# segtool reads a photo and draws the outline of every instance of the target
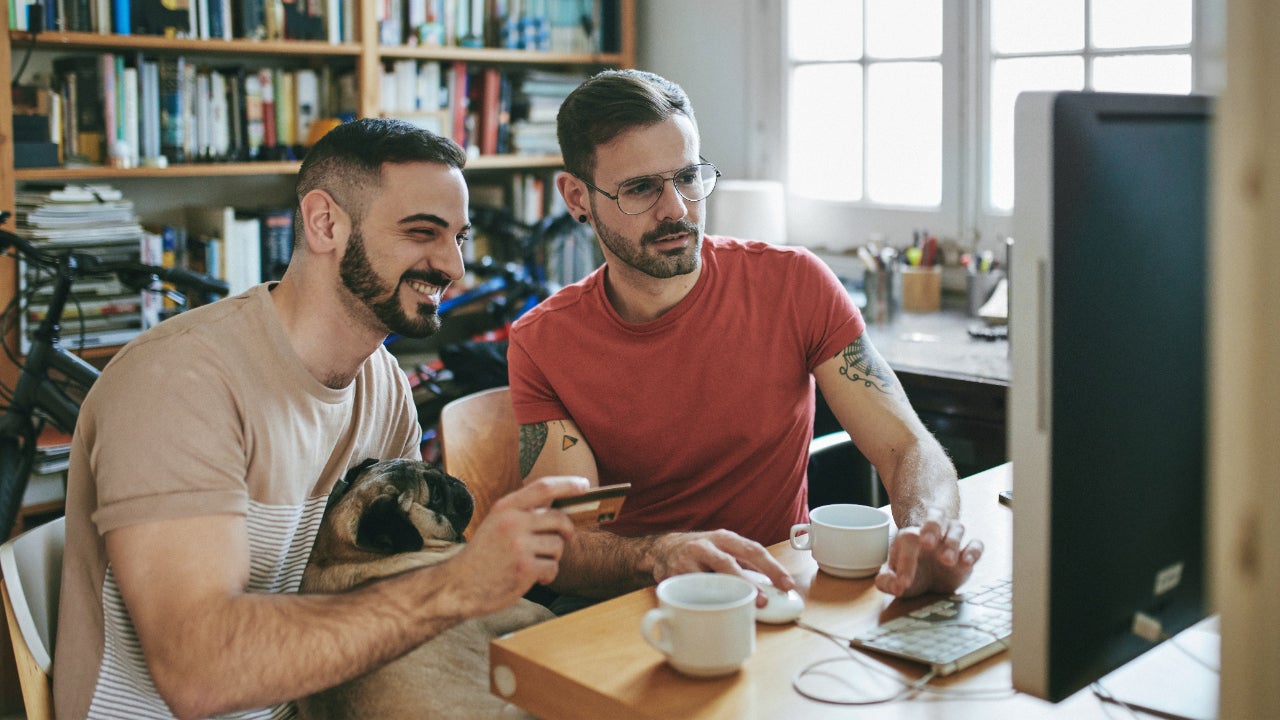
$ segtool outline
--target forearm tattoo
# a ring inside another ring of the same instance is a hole
[[[527,478],[543,449],[545,445],[548,433],[547,422],[520,425],[519,436],[519,462],[521,478]]]
[[[899,394],[900,390],[895,377],[890,367],[864,337],[860,337],[840,352],[840,356],[843,364],[838,371],[852,382],[862,383],[865,387],[874,388],[886,394]]]

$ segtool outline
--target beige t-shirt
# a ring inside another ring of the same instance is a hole
[[[225,513],[245,516],[252,563],[248,591],[270,593],[296,592],[331,489],[347,470],[366,458],[419,457],[420,428],[406,377],[383,347],[365,362],[354,382],[341,390],[328,389],[309,374],[287,341],[265,283],[236,296],[171,318],[143,334],[114,357],[84,403],[73,441],[67,504],[67,536],[53,677],[57,715],[63,718],[172,718],[146,670],[137,638],[106,557],[103,535],[113,529],[142,522]],[[232,717],[290,717],[292,703]]]

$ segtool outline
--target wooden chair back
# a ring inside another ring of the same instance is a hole
[[[464,535],[469,538],[497,500],[522,485],[519,469],[519,429],[514,414],[509,387],[504,386],[477,392],[450,402],[442,408],[440,419],[443,465],[446,472],[464,481],[474,497],[475,511],[472,521]]]

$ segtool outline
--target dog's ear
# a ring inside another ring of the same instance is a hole
[[[375,498],[365,510],[359,521],[356,536],[356,546],[362,549],[389,555],[404,552],[420,551],[424,544],[423,538],[402,509],[396,495],[384,495]]]
[[[327,513],[334,505],[338,503],[361,473],[379,461],[375,458],[368,458],[348,470],[344,477],[335,482],[327,502],[326,509]]]

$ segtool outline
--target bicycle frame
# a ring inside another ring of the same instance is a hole
[[[0,446],[4,451],[0,461],[0,535],[7,537],[17,516],[35,455],[39,418],[45,418],[59,429],[69,433],[73,431],[79,412],[79,402],[68,395],[61,384],[63,379],[87,390],[100,374],[95,367],[60,346],[60,319],[74,281],[77,264],[75,257],[68,256],[60,262],[48,312],[34,332],[31,348],[21,368],[8,408],[0,418]],[[49,375],[51,370],[62,376],[57,381]]]
[[[69,256],[60,267],[46,315],[34,332],[30,351],[21,369],[8,412],[0,420],[0,434],[11,429],[12,422],[30,422],[37,407],[56,427],[68,433],[73,430],[79,411],[79,403],[69,397],[62,387],[50,378],[49,370],[55,371],[68,380],[87,390],[100,374],[97,368],[60,346],[61,327],[59,322],[75,279],[76,259]]]

